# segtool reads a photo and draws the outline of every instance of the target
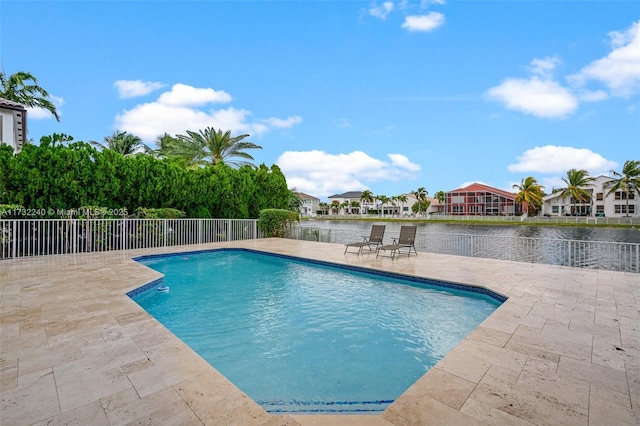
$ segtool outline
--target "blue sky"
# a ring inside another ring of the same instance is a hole
[[[62,117],[58,124],[47,112],[29,112],[29,137],[35,140],[53,132],[70,134],[77,140],[100,140],[118,130],[133,132],[154,148],[154,139],[165,132],[175,135],[211,127],[252,135],[248,139],[264,149],[251,151],[256,163],[279,164],[290,187],[321,198],[351,190],[370,190],[376,195],[394,196],[425,186],[430,195],[477,182],[508,190],[526,176],[533,176],[551,192],[570,168],[584,168],[594,176],[621,169],[625,160],[640,160],[640,3],[636,1],[271,1],[48,1],[44,2],[3,0],[0,4],[1,58],[4,73],[31,72],[51,95]]]

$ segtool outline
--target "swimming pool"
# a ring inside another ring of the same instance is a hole
[[[378,412],[383,410],[498,307],[504,298],[485,289],[464,290],[464,286],[417,278],[401,279],[395,274],[375,273],[356,267],[346,267],[243,249],[221,249],[210,251],[143,257],[136,260],[163,273],[164,279],[130,293],[133,299],[237,386],[269,412]],[[159,286],[170,287],[169,293],[156,291]]]

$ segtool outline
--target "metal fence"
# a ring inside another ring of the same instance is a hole
[[[607,217],[585,216],[486,216],[468,216],[454,215],[434,214],[428,217],[434,220],[445,220],[465,222],[467,221],[480,222],[515,222],[539,224],[565,224],[588,225],[640,225],[640,217]]]
[[[255,219],[9,219],[0,221],[0,259],[60,254],[95,252],[130,249],[137,249],[253,239],[262,237]]]
[[[640,273],[640,243],[632,243],[516,237],[489,235],[443,233],[418,233],[416,237],[416,249],[420,252],[424,252],[535,263],[574,267]],[[298,227],[292,231],[289,237],[295,239],[343,244],[363,240],[362,232],[355,230],[326,229]],[[393,236],[388,237],[389,242]]]

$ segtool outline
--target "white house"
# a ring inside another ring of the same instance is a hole
[[[27,136],[27,113],[26,108],[21,104],[0,97],[0,144],[4,144],[12,146],[16,154],[20,152]]]
[[[300,214],[304,216],[315,216],[319,208],[320,199],[304,193],[298,191],[298,195],[301,201]]]
[[[589,199],[580,202],[569,196],[562,197],[560,191],[543,197],[543,202],[541,214],[552,216],[587,216],[610,217],[623,217],[627,216],[636,217],[640,217],[640,208],[637,194],[629,192],[629,200],[626,199],[627,194],[622,191],[615,191],[609,195],[610,188],[603,187],[605,183],[614,179],[608,176],[602,175],[594,178],[592,186],[583,188],[590,194]],[[627,212],[627,202],[628,200],[628,215]]]

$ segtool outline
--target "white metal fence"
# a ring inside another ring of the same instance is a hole
[[[481,222],[515,222],[541,224],[566,224],[589,225],[640,225],[640,217],[607,217],[585,216],[504,216],[468,216],[454,215],[434,214],[428,217],[434,220],[447,220],[464,222],[468,221]]]
[[[0,259],[47,255],[76,253],[186,245],[260,238],[262,236],[257,227],[257,221],[253,219],[9,219],[0,221]]]
[[[575,267],[640,273],[640,243],[632,243],[516,237],[488,235],[442,233],[418,233],[416,237],[416,251],[444,254],[557,265]],[[343,244],[362,240],[362,232],[357,230],[326,229],[299,227],[292,231],[290,238]],[[388,242],[392,240],[390,235]]]

